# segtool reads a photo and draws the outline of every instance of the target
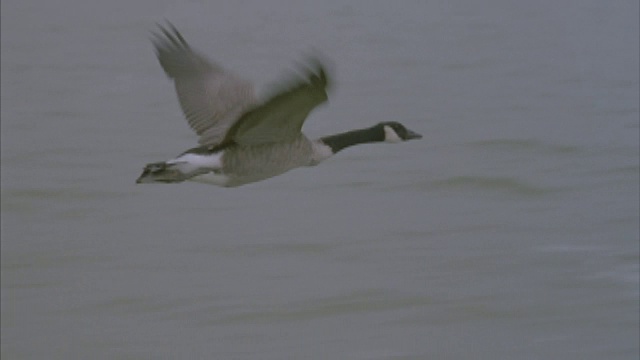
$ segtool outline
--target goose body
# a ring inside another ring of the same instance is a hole
[[[377,142],[398,142],[421,138],[420,134],[410,131],[398,122],[383,122],[368,128],[356,130],[312,140],[306,137],[300,130],[309,113],[317,106],[327,101],[327,75],[321,64],[317,61],[299,77],[265,102],[260,103],[254,98],[252,85],[228,72],[194,51],[175,28],[169,23],[169,30],[160,26],[161,34],[155,34],[154,43],[156,54],[166,74],[173,79],[181,106],[189,124],[200,137],[200,146],[188,150],[171,160],[147,164],[136,183],[179,183],[187,180],[227,187],[239,186],[276,176],[295,168],[316,165],[347,147],[359,144]]]

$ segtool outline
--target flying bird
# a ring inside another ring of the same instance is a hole
[[[342,150],[353,145],[380,142],[396,143],[421,138],[419,134],[394,121],[382,122],[370,127],[327,136],[312,140],[301,132],[303,124],[311,111],[328,100],[327,91],[330,83],[324,66],[317,60],[309,61],[303,72],[283,86],[281,90],[265,101],[260,101],[256,98],[252,84],[230,72],[193,50],[177,29],[170,23],[165,26],[159,25],[159,32],[153,34],[152,40],[158,60],[166,75],[173,80],[181,108],[189,125],[199,137],[199,146],[189,149],[171,160],[146,164],[136,183],[179,183],[187,180],[227,187],[233,187],[259,181],[279,175],[295,168],[316,165]]]

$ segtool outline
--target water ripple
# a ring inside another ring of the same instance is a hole
[[[275,308],[266,308],[260,311],[251,311],[227,316],[220,320],[225,323],[249,323],[269,321],[297,321],[356,313],[389,311],[406,308],[429,305],[433,303],[433,299],[418,296],[404,297],[396,297],[377,290],[355,292],[341,296],[337,296],[311,302],[303,302]]]
[[[510,151],[542,151],[557,154],[571,154],[581,151],[577,146],[567,145],[548,144],[532,139],[492,139],[486,140],[474,141],[467,144],[473,147],[491,150]]]
[[[448,178],[431,182],[427,185],[431,188],[457,190],[474,190],[498,192],[527,196],[538,196],[556,193],[562,189],[540,186],[529,184],[512,177],[469,176],[454,176]]]

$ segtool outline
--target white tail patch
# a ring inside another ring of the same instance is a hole
[[[181,171],[181,172],[186,174],[201,170],[220,170],[222,167],[222,156],[224,152],[222,151],[216,153],[204,155],[205,154],[198,154],[190,153],[184,154],[174,159],[168,161],[165,163],[173,165]]]
[[[227,176],[222,174],[218,174],[213,172],[210,172],[205,174],[195,176],[189,179],[189,180],[197,183],[213,185],[222,186],[227,187],[231,179]]]

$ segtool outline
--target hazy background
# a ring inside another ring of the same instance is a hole
[[[159,359],[637,359],[639,354],[639,173],[638,2],[634,0],[516,1],[264,1],[157,1],[3,0],[1,12],[2,275],[1,354],[3,359]],[[164,17],[172,21],[196,49],[267,90],[305,53],[316,51],[331,59],[335,86],[329,105],[313,113],[303,129],[311,138],[391,120],[400,121],[425,136],[421,141],[397,145],[368,145],[349,149],[323,164],[244,187],[227,189],[189,183],[172,186],[134,185],[145,163],[165,160],[194,145],[197,140],[183,120],[173,89],[154,57],[148,34]]]

